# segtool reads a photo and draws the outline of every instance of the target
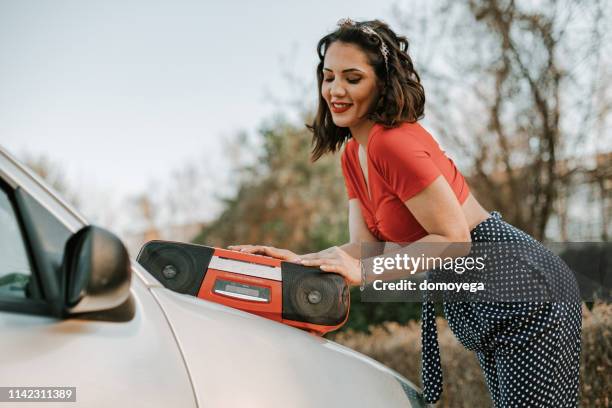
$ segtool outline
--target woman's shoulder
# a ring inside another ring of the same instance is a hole
[[[387,128],[380,124],[376,124],[374,129],[368,142],[368,151],[373,155],[383,154],[390,150],[429,150],[437,145],[430,133],[426,130],[417,122],[404,122],[397,127]]]

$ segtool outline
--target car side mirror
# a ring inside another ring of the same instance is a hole
[[[83,228],[74,234],[67,242],[65,247],[62,270],[64,275],[66,286],[65,311],[70,314],[100,311],[112,309],[124,303],[129,297],[131,274],[130,261],[127,250],[119,238],[112,233],[102,228],[90,225]]]

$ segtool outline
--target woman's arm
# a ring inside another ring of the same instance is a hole
[[[470,248],[470,237],[468,224],[457,198],[448,183],[443,176],[439,176],[426,188],[411,198],[405,201],[405,204],[417,220],[429,234],[407,246],[385,253],[385,256],[404,255],[417,258],[423,255],[427,257],[456,257],[468,255]],[[312,257],[302,260],[303,265],[318,266],[325,271],[338,273],[344,276],[349,283],[357,284],[361,283],[361,273],[359,260],[348,254],[343,254],[338,249],[318,258]],[[397,279],[412,274],[424,271],[423,267],[415,270],[389,270],[381,275],[375,275],[376,279],[387,280]],[[372,262],[372,258],[362,260],[367,265]],[[373,274],[369,273],[367,278],[371,278]],[[427,245],[425,244],[437,243],[437,245]]]
[[[426,236],[404,247],[397,247],[393,250],[385,252],[385,257],[391,257],[398,255],[416,258],[422,256],[434,258],[455,258],[469,254],[471,247],[471,238],[468,224],[460,204],[450,186],[443,176],[438,176],[428,187],[413,197],[405,201],[405,205],[428,233]],[[368,274],[368,281],[379,279],[384,281],[405,278],[411,274],[427,271],[422,263],[418,268],[411,270],[403,269],[386,271],[381,275]],[[367,265],[371,265],[372,259],[363,260]]]
[[[361,258],[361,251],[362,243],[373,242],[379,242],[368,229],[361,211],[361,207],[358,199],[350,199],[349,202],[348,222],[350,242],[337,247],[342,250],[344,251],[352,257],[357,259]],[[336,248],[332,247],[317,253],[309,254],[302,256],[308,258],[318,254],[328,253]]]

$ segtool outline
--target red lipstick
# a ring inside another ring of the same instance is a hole
[[[348,110],[352,105],[353,104],[343,103],[338,103],[334,102],[330,104],[330,109],[331,107],[332,112],[337,113],[342,113]]]

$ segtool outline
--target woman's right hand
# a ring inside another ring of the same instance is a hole
[[[290,262],[300,262],[300,256],[289,250],[277,248],[269,246],[257,245],[230,245],[227,249],[253,254],[257,254],[264,255],[272,257]]]

